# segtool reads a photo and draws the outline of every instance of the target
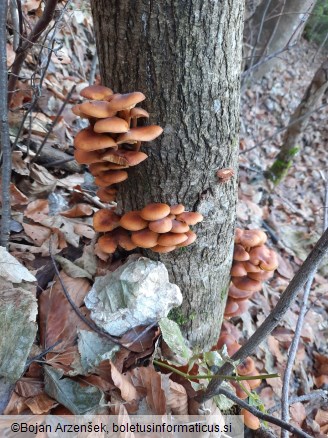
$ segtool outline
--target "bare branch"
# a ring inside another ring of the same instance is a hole
[[[0,99],[0,130],[2,154],[3,158],[2,165],[1,179],[2,185],[1,191],[2,203],[1,230],[0,231],[0,245],[6,247],[8,244],[10,233],[11,207],[10,187],[12,162],[11,159],[11,151],[9,134],[8,115],[8,111],[6,103],[6,95],[8,87],[7,70],[7,66],[6,43],[7,39],[6,30],[6,24],[8,9],[8,4],[7,0],[0,0],[0,90],[1,94]]]
[[[15,61],[12,66],[8,84],[8,107],[10,103],[16,86],[17,80],[23,64],[29,50],[35,42],[37,42],[39,38],[43,32],[47,27],[53,18],[58,1],[59,0],[47,0],[44,11],[42,15],[28,36],[26,41],[22,45],[16,53]]]
[[[287,431],[288,431],[299,437],[304,438],[311,438],[311,436],[299,429],[288,423],[270,415],[262,412],[257,409],[253,406],[248,405],[246,402],[238,398],[236,395],[225,389],[220,387],[217,391],[215,395],[221,394],[225,396],[241,407],[247,410],[260,419],[271,423],[276,425]]]
[[[308,282],[307,281],[299,314],[293,339],[288,353],[288,357],[283,379],[282,395],[281,410],[281,417],[283,421],[289,421],[289,404],[290,406],[289,398],[290,380],[295,359],[297,352],[303,326],[305,316],[307,312],[307,306],[312,284],[315,276],[316,270],[309,276]],[[327,189],[325,192],[325,213],[328,207]],[[286,430],[282,430],[281,437],[284,438],[288,438],[288,434]],[[327,222],[326,217],[324,217],[323,231],[327,230]]]

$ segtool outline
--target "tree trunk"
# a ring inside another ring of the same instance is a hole
[[[101,73],[104,83],[118,92],[142,91],[147,97],[144,107],[150,112],[150,124],[160,124],[164,129],[162,136],[145,149],[150,158],[129,171],[129,179],[120,185],[119,206],[123,211],[141,208],[150,202],[183,203],[187,210],[198,211],[204,215],[204,221],[195,227],[198,238],[192,246],[176,250],[169,254],[160,256],[150,251],[146,251],[149,257],[163,261],[168,269],[171,281],[179,285],[185,298],[182,307],[175,315],[191,342],[202,347],[209,347],[217,340],[225,306],[232,256],[236,198],[237,176],[225,184],[217,184],[216,171],[222,168],[233,168],[236,175],[238,150],[240,74],[243,12],[243,1],[164,0],[157,2],[142,0],[133,1],[93,0],[92,5]]]
[[[311,114],[321,100],[328,87],[328,60],[326,60],[320,67],[315,74],[300,103],[290,119],[288,128],[283,139],[283,144],[275,161],[271,167],[267,172],[267,177],[277,184],[284,178],[292,164],[293,157],[300,151],[300,137],[307,125]]]
[[[279,55],[283,49],[293,45],[299,38],[302,34],[305,25],[315,4],[315,0],[268,0],[262,2],[258,7],[250,20],[246,29],[249,34],[250,44],[250,48],[246,64],[255,79],[260,79],[275,66],[279,63]],[[267,58],[271,58],[265,62],[261,62]]]

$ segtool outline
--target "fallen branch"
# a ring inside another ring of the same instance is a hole
[[[301,396],[297,397],[293,397],[289,399],[289,405],[292,405],[296,403],[303,402],[308,402],[319,399],[323,399],[327,404],[328,400],[328,391],[323,390],[319,389],[321,390],[316,390],[308,394],[305,394]],[[277,411],[281,408],[281,402],[280,402],[268,410],[269,415]]]
[[[276,306],[270,314],[250,338],[231,358],[232,361],[241,361],[253,353],[258,347],[270,334],[277,326],[305,284],[308,279],[316,270],[324,258],[328,251],[328,230],[326,230],[317,243],[299,270],[293,278],[284,292],[281,296]],[[209,399],[216,395],[222,382],[221,380],[217,379],[211,381],[207,389],[200,398],[202,402]],[[218,370],[217,374],[222,374],[227,375],[233,373],[234,367],[230,363],[226,363]]]
[[[300,429],[288,423],[270,415],[264,413],[240,399],[234,394],[229,391],[222,388],[219,388],[216,395],[221,394],[231,400],[236,404],[245,409],[260,419],[269,422],[278,426],[285,430],[290,432],[295,435],[302,438],[311,438],[311,436],[304,432]]]
[[[11,198],[10,193],[11,173],[12,164],[11,157],[11,150],[9,134],[8,115],[8,111],[6,103],[6,95],[8,87],[7,70],[7,64],[6,43],[7,39],[6,30],[6,24],[8,8],[8,4],[7,0],[0,0],[0,88],[1,92],[0,99],[0,132],[2,157],[1,180],[2,187],[1,188],[2,209],[1,218],[0,243],[1,246],[7,247],[10,234],[11,208]]]

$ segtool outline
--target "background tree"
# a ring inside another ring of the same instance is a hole
[[[259,63],[259,67],[252,72],[255,78],[259,79],[279,63],[279,56],[274,56],[266,63],[261,63],[263,59],[279,53],[283,50],[293,45],[301,36],[305,25],[315,4],[315,0],[269,0],[261,2],[245,27],[245,30],[247,34],[245,39],[248,40],[247,59],[247,67],[250,68]]]
[[[244,13],[242,0],[214,2],[209,0],[170,1],[152,2],[141,0],[134,2],[133,8],[128,0],[117,1],[93,0],[92,5],[101,74],[104,84],[113,88],[117,92],[142,91],[147,97],[145,107],[151,113],[151,124],[160,124],[164,129],[164,134],[147,151],[149,158],[131,173],[128,180],[120,186],[119,207],[125,211],[141,208],[150,202],[184,203],[188,210],[200,211],[206,219],[197,227],[198,241],[189,249],[176,251],[159,257],[168,268],[171,280],[180,286],[185,297],[180,318],[187,336],[193,343],[208,347],[216,341],[222,320],[229,278],[232,254],[235,217],[239,120],[239,103],[242,26]],[[235,169],[235,176],[227,184],[219,184],[215,172],[222,167]],[[148,256],[154,258],[159,256],[149,252]]]
[[[300,140],[301,136],[307,125],[310,117],[320,102],[324,94],[328,87],[328,60],[325,60],[315,74],[302,99],[298,106],[290,118],[289,125],[284,136],[282,146],[274,162],[268,171],[267,176],[277,185],[287,173],[292,164],[292,161],[295,156],[301,149]]]

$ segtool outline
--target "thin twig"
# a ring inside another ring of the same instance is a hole
[[[10,188],[12,163],[8,119],[8,111],[6,103],[6,97],[8,88],[7,69],[7,64],[6,43],[7,39],[6,30],[6,24],[8,9],[8,4],[7,0],[0,0],[0,94],[0,129],[1,147],[3,159],[1,173],[1,186],[2,209],[1,219],[0,242],[1,246],[7,247],[10,234],[11,208],[11,203]]]
[[[323,390],[319,389],[312,392],[308,394],[305,394],[301,396],[297,397],[293,397],[289,399],[289,405],[292,405],[296,403],[303,402],[308,402],[312,400],[320,399],[321,398],[324,400],[328,401],[328,391]],[[268,413],[271,414],[281,409],[281,401],[274,406],[272,408],[268,409]]]
[[[285,291],[281,296],[276,306],[270,314],[250,338],[231,358],[232,361],[243,360],[254,352],[258,347],[276,327],[282,319],[304,286],[308,279],[321,263],[328,251],[328,230],[326,230],[319,240],[289,284]],[[204,394],[199,398],[203,401],[212,398],[217,392],[217,390],[222,382],[219,380],[212,380]],[[226,363],[218,370],[217,374],[231,374],[234,369],[233,364]]]
[[[290,381],[293,367],[297,353],[305,316],[307,312],[308,301],[312,285],[316,271],[316,270],[310,275],[306,284],[301,307],[300,310],[293,339],[288,353],[287,361],[283,379],[282,395],[281,404],[281,416],[283,421],[289,421],[289,397]],[[325,191],[325,212],[328,208],[328,200],[327,191]],[[288,432],[282,429],[281,438],[288,438]],[[326,216],[324,219],[323,230],[325,232],[327,228]]]
[[[75,90],[76,86],[77,85],[73,85],[73,86],[67,95],[64,102],[63,103],[54,120],[47,133],[37,151],[35,155],[31,161],[31,164],[34,163],[40,153],[41,152],[49,137],[57,123],[62,113],[70,99]]]
[[[25,365],[24,372],[26,372],[31,364],[34,362],[41,360],[46,354],[52,351],[55,347],[61,343],[62,343],[62,340],[59,340],[44,350],[39,354],[33,357],[28,360],[27,361]]]
[[[13,36],[13,49],[15,52],[18,48],[20,43],[20,30],[19,15],[16,0],[10,0],[10,13],[12,22]]]
[[[28,36],[26,41],[19,49],[16,53],[16,57],[12,66],[8,84],[8,105],[9,107],[16,85],[17,79],[29,50],[35,42],[37,42],[39,38],[43,32],[47,27],[53,18],[58,1],[59,0],[48,0],[45,5],[45,8],[42,15]]]
[[[93,56],[92,62],[90,70],[89,81],[89,85],[93,85],[94,83],[97,67],[98,60],[97,51],[96,49],[95,52]]]
[[[245,409],[250,412],[261,420],[269,422],[278,426],[302,438],[311,438],[311,436],[301,430],[302,429],[297,428],[290,424],[270,415],[264,413],[254,407],[249,405],[244,401],[238,398],[236,395],[225,389],[220,387],[215,395],[221,394],[225,396],[241,407]]]
[[[49,249],[50,257],[52,261],[55,271],[63,290],[65,296],[74,311],[77,315],[87,326],[100,335],[110,340],[110,341],[126,350],[131,351],[128,347],[125,346],[114,337],[109,334],[103,330],[94,323],[87,319],[80,311],[72,299],[61,277],[55,260],[51,250],[51,238],[49,244]]]

